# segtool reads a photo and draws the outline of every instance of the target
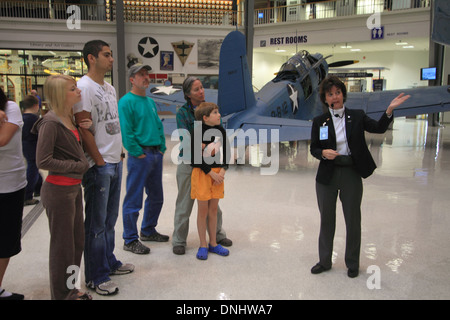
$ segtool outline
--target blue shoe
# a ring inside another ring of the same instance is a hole
[[[219,244],[218,245],[214,247],[209,244],[209,252],[215,253],[222,256],[228,256],[229,254],[229,250],[223,247]]]
[[[208,257],[208,248],[204,247],[200,247],[198,250],[197,255],[196,254],[197,259],[202,260],[206,260]]]

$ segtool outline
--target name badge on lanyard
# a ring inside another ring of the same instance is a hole
[[[321,128],[320,126],[320,131],[319,136],[320,140],[327,140],[328,138],[328,126],[322,126]]]

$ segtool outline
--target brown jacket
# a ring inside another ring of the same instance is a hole
[[[77,140],[73,132],[66,128],[54,112],[50,111],[35,123],[32,129],[32,133],[38,133],[38,141],[36,153],[36,163],[38,168],[49,171],[49,175],[60,175],[77,179],[82,179],[83,175],[89,168],[89,164],[86,158],[82,147],[82,143]]]

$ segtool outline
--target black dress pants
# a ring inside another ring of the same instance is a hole
[[[342,205],[346,228],[346,238],[345,261],[347,268],[354,270],[359,269],[359,263],[361,240],[361,205],[363,190],[362,180],[359,174],[354,170],[352,166],[336,166],[330,184],[326,185],[316,182],[316,191],[319,209],[321,218],[319,240],[319,263],[326,268],[331,268],[332,263],[333,243],[335,233],[336,219],[336,204],[338,194]]]

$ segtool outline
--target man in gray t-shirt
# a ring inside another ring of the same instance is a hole
[[[113,87],[104,80],[104,75],[112,69],[113,61],[109,45],[101,40],[94,40],[86,43],[83,52],[84,60],[88,67],[88,73],[80,79],[77,85],[81,90],[82,101],[74,107],[75,120],[79,124],[83,119],[90,118],[93,123],[90,129],[80,128],[87,156],[91,167],[84,176],[82,182],[84,189],[86,218],[85,223],[85,277],[86,285],[101,295],[110,295],[118,292],[118,287],[110,278],[110,274],[124,274],[132,272],[135,267],[131,264],[124,264],[117,260],[113,252],[115,247],[115,225],[118,217],[122,175],[122,143],[116,95]]]

